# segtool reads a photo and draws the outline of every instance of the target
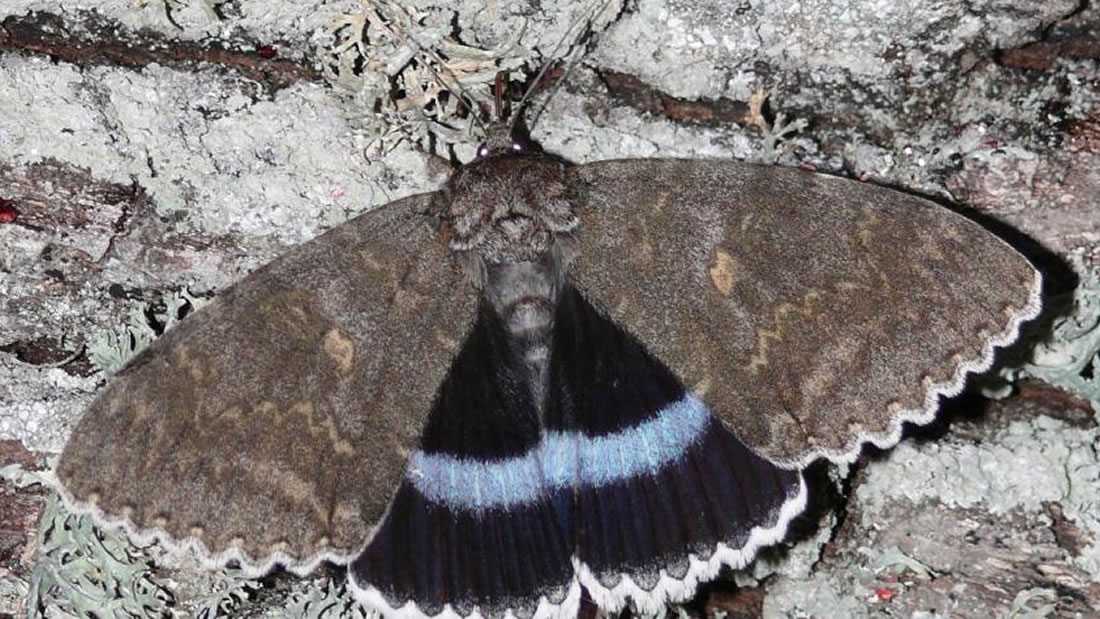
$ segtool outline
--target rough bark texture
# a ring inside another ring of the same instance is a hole
[[[435,159],[403,140],[375,149],[386,125],[343,80],[334,80],[331,19],[363,10],[352,0],[271,4],[253,1],[11,0],[0,5],[0,467],[57,451],[102,381],[82,346],[96,331],[119,326],[131,306],[159,301],[167,290],[216,291],[296,244],[367,209],[437,185],[441,175]],[[747,2],[640,0],[603,30],[533,129],[543,147],[578,162],[621,157],[681,156],[772,160],[863,179],[962,205],[1043,267],[1053,293],[1073,285],[1067,256],[1100,264],[1100,8],[1079,0],[910,2],[888,0]],[[1085,510],[1100,488],[1095,416],[1086,403],[1046,387],[1030,386],[1014,401],[936,428],[835,478],[846,500],[824,498],[790,552],[773,553],[733,579],[759,592],[714,586],[694,606],[741,616],[904,616],[918,610],[977,617],[1051,604],[1059,617],[1100,613],[1100,522]],[[519,57],[549,58],[579,2],[487,9],[481,2],[421,2],[425,23],[442,24],[468,45],[502,50],[516,36]],[[23,612],[12,592],[29,578],[40,492],[0,482],[0,615]],[[807,121],[802,131],[782,134],[792,119]],[[362,62],[365,76],[384,67]]]

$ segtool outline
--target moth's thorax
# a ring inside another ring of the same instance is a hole
[[[564,177],[565,167],[562,162],[541,154],[502,152],[468,164],[454,174],[440,195],[437,203],[451,249],[460,252],[474,252],[487,263],[499,263],[531,261],[551,251],[558,236],[568,234],[576,228],[578,221],[568,195]]]
[[[549,378],[549,360],[553,321],[567,268],[572,260],[575,230],[578,224],[565,179],[565,165],[559,160],[537,153],[498,149],[456,172],[436,199],[435,208],[441,219],[443,232],[450,248],[462,262],[471,281],[500,318],[512,352],[526,370],[528,387],[541,417]]]
[[[563,273],[557,252],[548,252],[531,261],[496,263],[487,266],[482,294],[499,318],[506,332],[512,353],[526,370],[528,386],[540,417],[542,412],[549,381],[549,364],[554,318],[562,289]]]
[[[527,359],[531,360],[543,357],[547,351],[554,315],[561,292],[563,274],[556,254],[549,252],[529,261],[488,264],[482,293],[500,319],[510,338]]]

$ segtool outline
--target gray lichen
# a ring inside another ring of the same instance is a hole
[[[235,569],[221,569],[211,571],[207,589],[198,593],[188,606],[196,619],[212,619],[235,616],[237,610],[255,596],[255,591],[261,587],[257,581],[245,578]]]
[[[1021,591],[1015,596],[1012,609],[1007,619],[1040,619],[1051,616],[1056,610],[1057,593],[1053,589],[1045,588],[1034,588]]]
[[[90,517],[73,515],[65,511],[59,497],[53,494],[48,500],[40,522],[37,541],[38,558],[32,573],[27,599],[28,618],[83,617],[94,616],[115,618],[168,616],[172,595],[168,583],[155,575],[147,548],[134,545],[125,536],[101,530],[94,525]]]
[[[116,329],[103,331],[93,336],[88,344],[88,356],[94,366],[102,372],[109,375],[113,374],[123,367],[127,362],[146,348],[155,339],[156,334],[140,308],[134,307],[130,311],[126,324]]]
[[[140,546],[133,544],[121,530],[100,528],[88,515],[75,515],[67,511],[59,496],[51,493],[40,521],[37,542],[37,560],[28,583],[12,580],[2,581],[10,591],[0,590],[0,595],[18,595],[25,599],[29,619],[80,618],[92,616],[110,619],[160,617],[193,617],[197,619],[214,619],[239,616],[246,610],[250,613],[262,612],[264,616],[312,619],[365,619],[378,616],[367,611],[353,599],[344,586],[329,579],[302,580],[297,590],[287,595],[283,604],[255,601],[264,585],[259,581],[243,577],[236,568],[209,570],[194,564],[191,557],[169,557],[155,544]],[[43,484],[39,475],[12,465],[0,469],[0,477],[21,487]],[[185,584],[170,576],[184,575],[191,570],[200,570],[203,578],[188,578]]]
[[[88,354],[91,361],[96,368],[108,375],[114,374],[133,358],[145,349],[156,339],[158,332],[163,333],[176,325],[184,315],[199,308],[207,302],[205,299],[193,296],[185,288],[165,296],[162,302],[166,311],[155,313],[151,320],[146,314],[147,306],[133,306],[124,325],[117,328],[103,331],[93,336],[88,343]]]
[[[875,553],[866,553],[873,557],[874,564],[873,568],[876,573],[890,572],[896,574],[900,574],[908,571],[922,578],[932,578],[936,572],[929,566],[916,559],[905,554],[896,546],[890,546]]]
[[[1069,313],[1057,320],[1048,339],[1036,346],[1029,360],[1020,366],[1007,368],[1003,374],[1010,382],[1025,377],[1032,377],[1057,386],[1090,402],[1095,414],[1100,420],[1100,269],[1087,270],[1078,262],[1080,281],[1072,296]]]
[[[522,81],[541,66],[569,57],[585,29],[603,29],[617,13],[622,3],[615,0],[590,0],[556,44],[538,47],[523,42],[529,26],[523,19],[506,39],[491,47],[476,47],[461,41],[457,31],[458,18],[454,10],[440,6],[421,6],[384,0],[360,0],[360,10],[335,21],[330,30],[337,41],[328,52],[326,75],[332,82],[353,94],[354,106],[383,119],[384,123],[367,123],[365,128],[374,130],[371,151],[382,156],[403,139],[426,145],[437,139],[445,146],[457,146],[468,155],[473,141],[485,138],[476,115],[482,111],[495,109],[491,86],[499,73]]]
[[[292,596],[282,611],[289,617],[298,617],[304,619],[365,619],[379,617],[378,613],[367,611],[353,599],[344,585],[327,580],[323,586],[315,585],[311,587],[306,591]]]

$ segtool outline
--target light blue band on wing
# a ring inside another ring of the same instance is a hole
[[[623,431],[595,438],[587,437],[578,432],[547,432],[538,447],[521,456],[488,462],[414,451],[411,457],[406,476],[428,500],[455,508],[476,510],[509,507],[534,501],[553,490],[572,486],[599,487],[632,477],[654,473],[678,458],[703,435],[710,420],[710,413],[698,398],[688,395],[679,401],[665,407],[653,418]]]

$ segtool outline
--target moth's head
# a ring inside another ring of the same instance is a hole
[[[523,130],[514,128],[511,122],[506,120],[501,120],[488,125],[484,141],[480,143],[477,149],[475,162],[495,157],[510,155],[531,155],[542,152],[538,146],[524,134]]]
[[[529,263],[540,264],[553,263],[555,272],[564,272],[572,258],[572,238],[578,223],[564,177],[566,165],[557,158],[529,148],[518,140],[510,140],[505,147],[500,140],[486,144],[481,150],[485,155],[459,169],[436,198],[435,209],[440,216],[449,246],[465,263],[472,282],[481,289],[489,280],[489,271],[502,265]]]

